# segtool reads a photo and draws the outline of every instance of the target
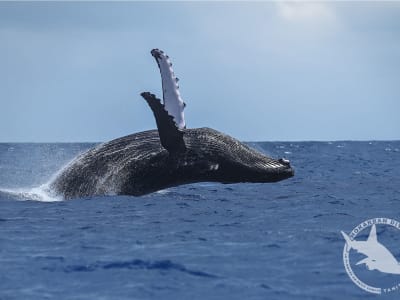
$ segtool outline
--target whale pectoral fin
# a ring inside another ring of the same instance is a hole
[[[154,49],[150,51],[152,55],[155,59],[159,68],[162,81],[163,93],[163,103],[169,115],[171,115],[176,123],[179,129],[184,129],[186,125],[183,111],[185,107],[184,101],[182,99],[179,91],[179,87],[178,83],[179,79],[175,76],[170,59],[166,53],[159,49]]]
[[[155,117],[160,139],[161,145],[170,153],[175,153],[184,150],[185,146],[183,138],[183,131],[179,129],[174,121],[173,116],[169,115],[164,106],[161,102],[155,95],[148,92],[144,92],[140,94],[146,101],[152,110]]]

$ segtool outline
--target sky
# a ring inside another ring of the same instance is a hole
[[[157,66],[150,54],[151,49],[160,48],[170,56],[176,74],[180,79],[180,91],[186,104],[185,115],[188,128],[211,127],[245,141],[364,140],[400,140],[400,2],[376,2],[68,2],[0,2],[0,142],[92,142],[105,141],[136,132],[156,128],[154,117],[139,93],[149,91],[161,96],[161,80]]]

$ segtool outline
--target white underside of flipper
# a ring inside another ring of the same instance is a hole
[[[163,103],[165,108],[169,115],[173,117],[176,124],[179,129],[184,129],[186,125],[184,117],[184,112],[185,104],[181,97],[179,90],[178,82],[178,78],[176,77],[172,68],[172,64],[170,61],[168,56],[162,51],[158,49],[154,49],[150,52],[156,60],[158,64],[160,71],[162,80],[163,98]]]

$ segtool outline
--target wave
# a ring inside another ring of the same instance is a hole
[[[78,265],[69,265],[61,269],[66,273],[79,272],[92,272],[98,269],[108,270],[117,269],[144,269],[151,270],[172,271],[176,271],[184,273],[195,276],[213,278],[219,278],[219,276],[213,274],[198,270],[189,269],[184,265],[167,260],[162,260],[150,261],[139,259],[135,259],[127,261],[118,261],[104,262],[98,261],[94,263],[90,264]],[[53,272],[58,270],[58,266],[52,266],[41,268],[44,270]],[[61,261],[64,261],[63,257]]]

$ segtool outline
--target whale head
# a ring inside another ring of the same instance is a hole
[[[242,182],[257,183],[274,182],[289,178],[294,176],[294,171],[291,166],[289,161],[285,159],[273,159],[251,148],[245,144],[229,136],[210,128],[199,128],[192,130],[186,130],[184,135],[186,144],[189,152],[195,151],[197,156],[196,161],[200,165],[195,168],[201,172],[205,169],[207,170],[205,180],[218,181],[224,183],[238,183]],[[203,145],[200,149],[197,145]]]
[[[228,159],[222,160],[219,166],[222,176],[220,180],[225,183],[237,183],[241,182],[258,183],[275,182],[289,178],[294,176],[294,171],[287,159],[272,159],[261,154],[250,148],[248,149],[240,149],[241,152],[246,153],[246,157],[235,158],[228,157]]]

